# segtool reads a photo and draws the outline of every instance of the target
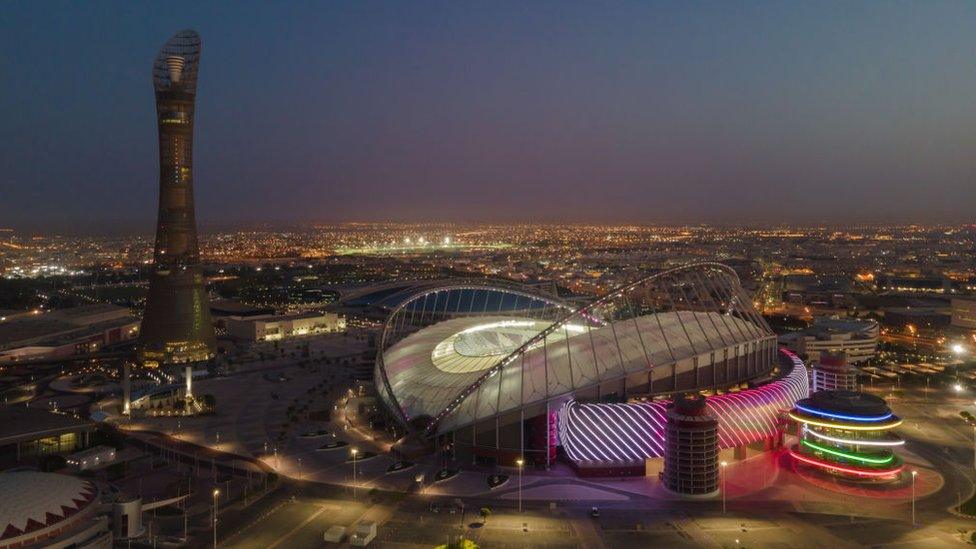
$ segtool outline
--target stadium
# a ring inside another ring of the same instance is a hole
[[[460,280],[420,288],[404,297],[386,319],[374,371],[378,393],[392,418],[415,436],[458,460],[511,465],[519,458],[544,468],[563,458],[582,475],[643,475],[646,460],[663,455],[664,413],[672,396],[691,392],[705,394],[708,408],[719,418],[719,447],[768,449],[778,443],[785,414],[800,399],[808,397],[807,374],[802,362],[787,351],[777,350],[775,334],[753,307],[733,269],[718,263],[700,263],[656,273],[617,289],[581,307],[553,296],[510,283]]]

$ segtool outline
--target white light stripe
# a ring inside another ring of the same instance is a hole
[[[568,456],[573,460],[588,455],[595,459],[594,452],[611,462],[633,460],[636,453],[638,459],[663,456],[667,402],[657,402],[626,404],[616,403],[596,403],[584,404],[571,401],[566,406],[566,416],[569,420],[560,432]],[[757,388],[710,397],[707,401],[709,408],[719,419],[720,448],[738,447],[775,435],[780,414],[792,408],[796,401],[809,396],[806,368],[798,358],[788,355],[793,363],[792,371],[782,378]]]
[[[858,446],[887,446],[887,447],[904,445],[905,441],[900,439],[896,440],[874,440],[852,439],[846,439],[829,436],[809,428],[804,431],[819,438],[833,442],[842,444],[846,444]]]

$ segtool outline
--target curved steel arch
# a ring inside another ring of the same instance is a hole
[[[460,278],[438,286],[426,286],[418,287],[415,291],[407,293],[404,298],[390,313],[386,320],[378,346],[375,370],[379,371],[382,381],[382,385],[388,399],[402,423],[407,426],[409,420],[392,389],[383,358],[386,350],[391,346],[390,336],[399,314],[403,313],[409,305],[426,296],[444,292],[470,290],[484,290],[519,296],[547,303],[555,307],[572,311],[572,307],[567,303],[559,298],[541,293],[534,293],[527,290],[524,285],[499,279]]]
[[[428,437],[445,417],[457,409],[459,405],[488,380],[529,349],[538,344],[572,319],[584,315],[632,290],[648,283],[687,271],[694,272],[709,269],[715,269],[731,277],[736,287],[741,288],[738,274],[731,268],[718,262],[703,262],[678,267],[652,274],[609,292],[592,302],[568,313],[541,332],[524,343],[482,374],[476,381],[463,389],[453,401],[434,417],[424,431]],[[769,335],[772,331],[764,319],[753,311],[750,321],[755,323]],[[396,402],[384,372],[384,383],[394,403]],[[397,403],[397,411],[402,415],[402,411]],[[751,310],[751,301],[745,304]],[[596,318],[591,313],[589,318]]]

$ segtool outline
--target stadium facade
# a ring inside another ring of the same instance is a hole
[[[163,47],[153,63],[153,81],[155,93],[159,139],[160,186],[154,262],[141,330],[140,358],[143,362],[159,364],[185,363],[209,359],[214,354],[216,343],[200,261],[195,219],[192,152],[197,78],[200,56],[200,36],[191,29],[176,33]]]
[[[434,287],[426,286],[407,296],[388,316],[380,344],[375,375],[378,393],[395,420],[460,460],[485,460],[509,466],[521,457],[540,466],[549,466],[560,454],[583,474],[644,474],[645,459],[663,456],[665,417],[672,396],[692,392],[706,395],[709,412],[719,419],[719,448],[775,443],[786,413],[798,399],[808,397],[807,374],[802,362],[787,351],[777,350],[775,335],[743,291],[734,270],[717,263],[703,263],[660,272],[617,289],[580,308],[514,284],[460,280]]]

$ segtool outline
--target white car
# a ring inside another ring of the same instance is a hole
[[[324,534],[324,541],[334,543],[341,543],[344,538],[346,534],[346,527],[337,525],[336,525],[329,528]]]
[[[357,547],[365,547],[376,537],[377,529],[377,524],[373,521],[359,521],[353,527],[353,533],[349,538],[350,545]]]

